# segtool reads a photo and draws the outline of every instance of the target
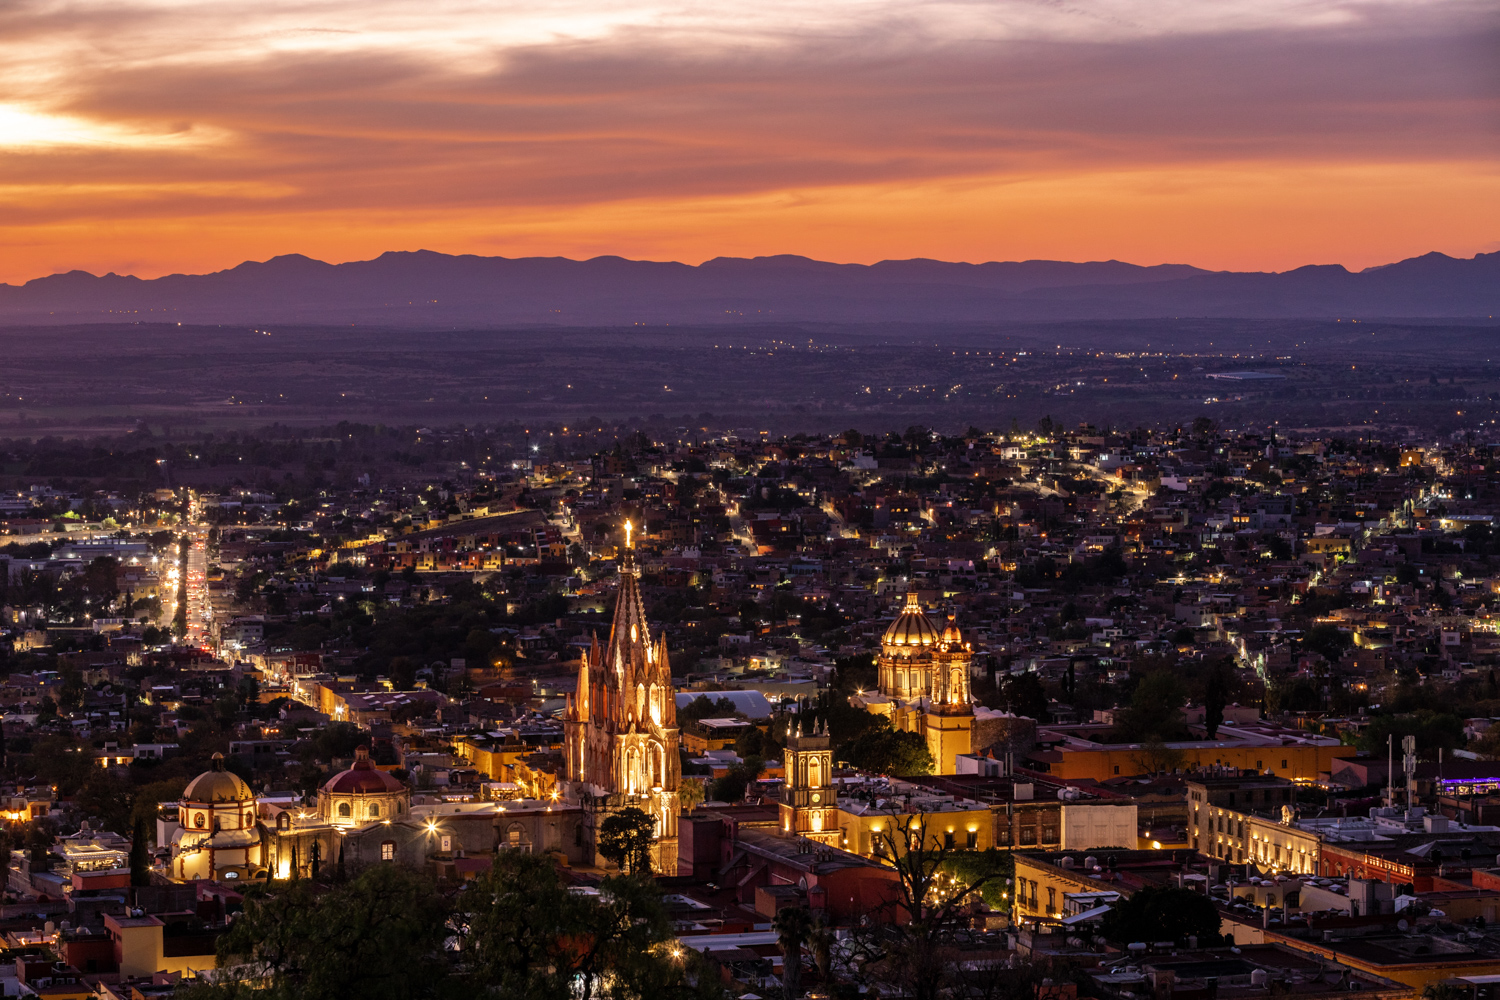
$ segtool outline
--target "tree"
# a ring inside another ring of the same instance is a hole
[[[783,989],[786,1000],[796,1000],[801,994],[802,947],[807,943],[812,931],[812,923],[809,911],[804,906],[787,906],[778,911],[772,922],[772,928],[776,931],[783,956]]]
[[[247,886],[243,912],[218,941],[219,966],[246,965],[247,981],[265,984],[254,996],[266,1000],[338,1000],[355,996],[381,1000],[459,996],[443,945],[450,932],[447,907],[433,880],[424,875],[394,864],[369,867],[356,878],[331,889],[307,881]],[[193,1000],[203,1000],[250,995],[236,984],[198,986],[186,994]]]
[[[1186,700],[1186,693],[1180,680],[1172,670],[1166,667],[1158,667],[1145,675],[1137,684],[1132,696],[1131,705],[1117,725],[1123,734],[1134,741],[1162,740],[1171,737],[1181,726],[1180,711]]]
[[[476,880],[458,902],[463,930],[462,951],[473,979],[495,995],[552,1000],[567,1000],[571,996],[572,964],[566,950],[568,937],[580,927],[579,897],[566,891],[549,859],[514,851],[499,851],[490,870]]]
[[[839,756],[857,768],[876,773],[905,777],[933,773],[934,762],[925,740],[920,734],[894,729],[887,723],[882,726],[874,727],[857,737],[842,744],[839,748]]]
[[[652,868],[652,851],[655,840],[656,820],[639,808],[630,806],[606,818],[600,826],[599,841],[599,854],[628,873],[650,875]]]
[[[1302,642],[1305,647],[1317,652],[1331,662],[1338,662],[1344,652],[1352,646],[1352,634],[1340,629],[1335,623],[1319,623],[1311,626],[1303,633]]]
[[[1215,739],[1219,726],[1223,723],[1228,687],[1224,665],[1216,664],[1211,668],[1207,681],[1204,698],[1204,721],[1206,733],[1209,740]]]
[[[703,782],[695,779],[683,778],[679,786],[678,795],[679,808],[684,813],[692,811],[705,800],[705,786]]]
[[[1356,743],[1362,749],[1377,755],[1386,751],[1388,736],[1393,736],[1395,745],[1399,749],[1402,739],[1409,734],[1416,737],[1418,757],[1423,760],[1436,760],[1438,749],[1451,750],[1464,744],[1463,719],[1458,714],[1422,709],[1412,713],[1395,715],[1373,715]]]
[[[1036,674],[1028,672],[1006,677],[1001,687],[1000,696],[1001,707],[1017,715],[1025,716],[1040,721],[1046,721],[1048,701],[1045,689]]]
[[[129,858],[130,874],[130,884],[137,887],[149,886],[151,882],[149,864],[149,831],[145,817],[137,814],[135,822]]]
[[[1139,750],[1132,758],[1134,764],[1145,774],[1160,774],[1173,772],[1183,765],[1185,756],[1182,751],[1172,747],[1158,739],[1152,737],[1141,744]]]
[[[985,975],[989,985],[973,990],[973,972],[959,956],[958,943],[968,934],[973,906],[978,904],[987,887],[1004,879],[1003,868],[995,865],[982,872],[963,871],[954,865],[960,851],[929,826],[927,813],[893,815],[874,836],[876,853],[884,858],[894,878],[887,884],[886,899],[851,930],[843,950],[844,974],[866,988],[888,983],[896,987],[895,993],[918,1000],[991,993],[995,976]]]
[[[1106,939],[1116,943],[1138,941],[1183,941],[1190,936],[1198,936],[1200,943],[1213,942],[1219,937],[1220,918],[1217,909],[1208,897],[1196,891],[1167,886],[1148,886],[1117,902],[1104,917],[1101,930]]]

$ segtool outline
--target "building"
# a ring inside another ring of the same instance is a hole
[[[374,765],[365,746],[356,749],[356,759],[351,767],[329,779],[319,790],[317,796],[317,816],[322,821],[342,828],[389,819],[405,819],[410,810],[410,791],[404,783]]]
[[[783,753],[784,779],[779,810],[782,833],[798,835],[823,844],[838,845],[842,838],[836,789],[832,783],[832,759],[831,740],[825,725],[821,732],[815,727],[811,733],[803,735],[800,723],[794,732],[789,734]]]
[[[950,616],[947,627],[940,633],[922,608],[917,591],[908,592],[905,606],[883,635],[878,659],[878,692],[853,696],[851,702],[869,711],[888,716],[896,728],[921,734],[926,740],[938,774],[955,774],[957,756],[972,754],[975,711],[970,691],[970,666],[973,651]]]
[[[1113,742],[1113,726],[1106,724],[1092,724],[1038,727],[1038,746],[1020,764],[1064,783],[1091,780],[1101,782],[1118,777],[1172,771],[1185,772],[1223,768],[1254,771],[1309,784],[1330,771],[1338,759],[1355,756],[1356,749],[1333,738],[1262,723],[1219,726],[1213,740],[1194,734],[1196,738],[1150,746],[1137,743]]]
[[[178,827],[171,837],[171,873],[177,880],[253,878],[264,874],[265,850],[257,823],[255,797],[244,781],[224,768],[223,754],[214,753],[212,770],[199,775],[185,787],[178,808]]]
[[[607,817],[631,806],[642,810],[656,819],[656,872],[675,875],[677,866],[680,766],[676,705],[665,637],[652,640],[639,588],[639,572],[634,559],[630,522],[626,522],[627,541],[620,570],[616,610],[607,645],[601,650],[595,640],[580,663],[576,690],[567,700],[565,714],[565,765],[572,796],[584,807],[583,837],[596,865],[606,862],[597,852],[599,827]]]
[[[1321,841],[1316,833],[1294,826],[1296,797],[1294,784],[1285,778],[1251,775],[1189,779],[1186,784],[1190,816],[1190,841],[1199,854],[1235,863],[1252,863],[1267,871],[1309,874],[1318,873]]]

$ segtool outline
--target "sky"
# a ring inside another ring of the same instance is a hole
[[[790,252],[845,263],[897,258],[1125,260],[1243,270],[1280,270],[1315,262],[1367,267],[1435,250],[1461,257],[1500,249],[1500,5],[1491,0],[723,0],[706,3],[590,0],[9,0],[0,7],[0,282],[73,269],[151,275],[214,270],[289,252],[340,262],[411,248],[510,256],[619,256],[687,261]]]

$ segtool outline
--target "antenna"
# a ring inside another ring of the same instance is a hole
[[[1388,734],[1388,777],[1386,795],[1386,804],[1388,808],[1394,808],[1395,801],[1393,784],[1394,778],[1393,751],[1393,734]]]

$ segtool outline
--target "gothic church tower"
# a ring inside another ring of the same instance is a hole
[[[632,541],[632,526],[627,522],[616,609],[607,645],[601,650],[596,640],[581,662],[576,691],[568,700],[565,716],[566,775],[573,793],[585,810],[584,835],[599,867],[606,863],[597,853],[598,828],[605,818],[627,807],[636,806],[656,819],[657,851],[652,865],[656,874],[675,875],[677,871],[680,763],[674,692],[664,636],[653,642],[645,617]]]

